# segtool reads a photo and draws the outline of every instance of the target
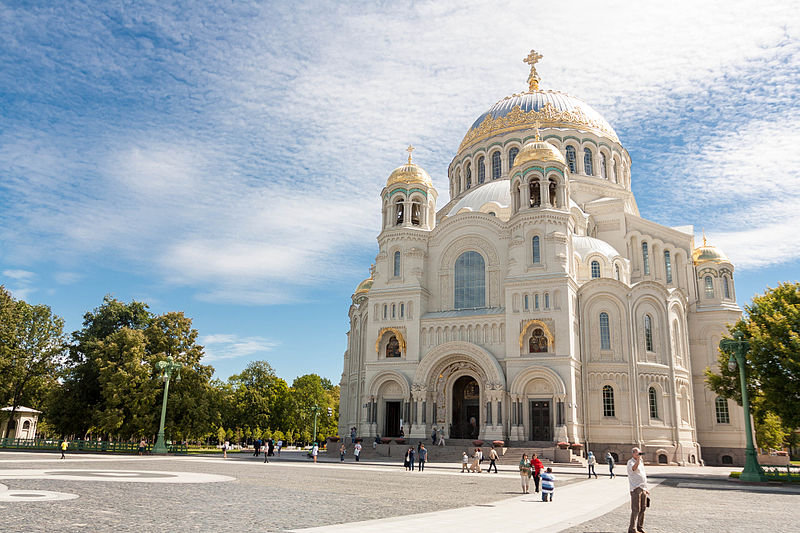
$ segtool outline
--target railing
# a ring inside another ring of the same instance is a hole
[[[83,440],[73,440],[68,442],[68,451],[104,452],[119,453],[138,453],[138,442],[111,441]],[[62,441],[58,439],[27,439],[5,438],[0,440],[0,448],[15,449],[44,450],[59,450]],[[174,443],[168,445],[168,452],[176,454],[188,454],[186,445]],[[152,445],[148,444],[145,448],[145,453],[150,453]]]
[[[800,465],[794,465],[790,464],[785,466],[761,466],[769,481],[770,480],[781,481],[791,481],[800,482]]]

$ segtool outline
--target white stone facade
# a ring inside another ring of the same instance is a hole
[[[433,427],[444,428],[445,437],[582,443],[598,454],[608,451],[624,457],[633,445],[643,448],[649,461],[689,464],[703,460],[709,464],[743,462],[744,435],[741,409],[726,401],[723,409],[704,384],[704,368],[716,365],[718,343],[726,325],[740,318],[733,285],[733,267],[721,251],[709,246],[695,247],[692,227],[666,227],[641,218],[631,188],[631,159],[611,127],[585,103],[561,93],[534,90],[502,100],[473,125],[448,169],[451,200],[434,214],[437,193],[426,172],[411,162],[394,170],[382,192],[383,222],[373,273],[354,293],[341,384],[340,435],[356,425],[361,436],[394,436],[402,425],[405,436],[428,439]]]

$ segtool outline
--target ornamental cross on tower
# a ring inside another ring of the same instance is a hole
[[[410,146],[405,150],[408,152],[408,164],[411,164],[412,162],[412,153],[415,149],[412,145],[408,145]]]
[[[532,50],[529,54],[524,60],[524,62],[530,65],[531,69],[528,79],[529,87],[529,91],[531,92],[539,90],[539,84],[540,78],[536,70],[535,65],[543,56],[535,51],[536,50]]]

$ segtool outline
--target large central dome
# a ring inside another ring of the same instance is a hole
[[[495,104],[475,121],[461,143],[460,150],[478,141],[498,133],[503,133],[519,129],[529,129],[537,122],[543,127],[563,127],[589,130],[609,137],[618,142],[617,134],[603,116],[583,101],[567,94],[556,91],[533,90],[528,92],[508,96]]]

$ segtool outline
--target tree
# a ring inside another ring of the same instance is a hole
[[[10,404],[12,408],[8,419],[13,420],[18,406],[25,402],[32,406],[42,406],[48,386],[55,386],[55,379],[64,362],[65,342],[62,319],[52,313],[51,309],[45,305],[31,305],[22,300],[17,300],[0,284],[0,402],[4,406]]]
[[[776,419],[767,416],[769,412],[780,418],[782,426],[792,428],[800,427],[800,283],[786,283],[766,291],[764,295],[754,297],[752,303],[746,307],[746,316],[728,329],[730,334],[739,331],[751,346],[746,356],[746,371],[748,391],[752,400],[754,417],[757,423],[767,421],[774,426]],[[710,388],[722,397],[734,399],[741,405],[741,394],[738,370],[727,368],[731,353],[721,352],[718,359],[719,373],[706,368],[706,380]]]
[[[308,374],[297,378],[292,383],[293,428],[301,431],[308,430],[309,434],[313,429],[313,414],[309,409],[314,405],[318,405],[320,409],[317,419],[317,433],[332,435],[336,434],[338,423],[339,387],[331,385],[331,381],[316,374]],[[329,416],[327,410],[329,406],[333,411],[333,416]]]
[[[224,428],[220,426],[218,429],[217,433],[217,437],[218,443],[222,444],[225,440],[226,436],[226,432]]]

